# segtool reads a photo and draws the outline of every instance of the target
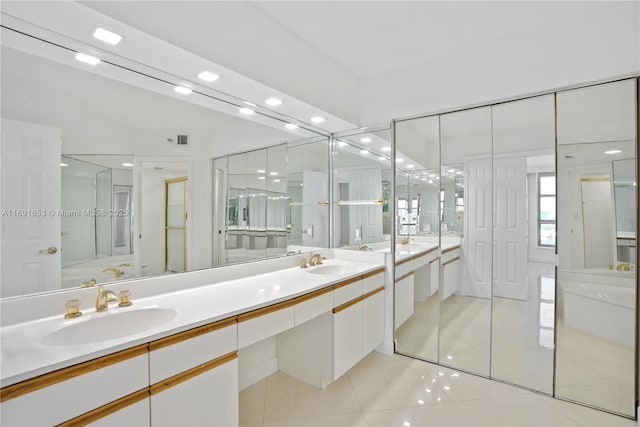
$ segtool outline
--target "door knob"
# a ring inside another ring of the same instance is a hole
[[[38,252],[41,253],[53,254],[57,253],[58,249],[55,247],[49,247],[49,248],[41,250]]]

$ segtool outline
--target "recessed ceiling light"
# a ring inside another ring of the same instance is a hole
[[[250,115],[254,114],[254,110],[247,108],[239,108],[239,112],[242,114],[246,115]]]
[[[98,28],[93,32],[93,37],[97,39],[112,45],[116,45],[122,40],[122,36],[102,28]]]
[[[380,149],[384,152],[389,152],[391,151],[391,147],[389,146],[385,146]]]
[[[273,182],[277,183],[281,181],[280,179],[273,179]]]
[[[280,99],[274,98],[273,97],[265,100],[265,102],[267,105],[274,106],[278,106],[282,104],[282,102]]]
[[[396,160],[394,160],[398,163],[400,163],[404,162],[404,159],[400,158],[396,158]]]
[[[277,171],[273,171],[268,173],[272,176],[277,176],[278,174],[278,172]]]
[[[298,129],[299,126],[295,124],[291,123],[287,123],[286,125],[285,123],[285,128],[291,130],[293,130]]]
[[[258,172],[256,173],[260,173],[263,174],[267,171],[261,169],[256,171]]]
[[[263,180],[265,180],[267,178],[263,176],[259,176],[258,179]]]
[[[256,104],[246,101],[243,101],[244,104],[254,107],[256,107]]]
[[[372,139],[368,137],[364,137],[360,139],[360,142],[365,143],[369,143],[373,140]]]
[[[408,164],[407,167],[407,168],[411,168],[410,169],[415,167],[416,166],[412,164]]]
[[[338,139],[337,143],[339,147],[344,147],[348,145],[345,141],[339,140]]]
[[[310,119],[313,123],[322,123],[326,120],[322,117],[318,116],[315,116]]]
[[[360,150],[360,154],[364,154],[363,155],[369,154],[369,151],[367,150],[362,149],[364,150]]]
[[[621,153],[621,150],[609,150],[604,152],[606,154],[617,154]]]
[[[135,165],[132,163],[125,162],[121,164],[123,166],[128,167],[132,167]]]
[[[69,165],[65,163],[60,163],[60,166],[62,167],[66,167]]]
[[[94,66],[100,63],[100,59],[93,56],[88,55],[81,53],[77,52],[75,56],[75,59],[81,62]]]
[[[378,159],[382,161],[386,160],[386,158],[382,156],[379,156]]]
[[[192,93],[192,89],[182,86],[175,86],[174,89],[174,91],[180,94],[187,95]]]
[[[219,75],[216,74],[208,71],[202,71],[202,72],[198,74],[198,78],[199,78],[204,81],[209,82],[213,82],[219,79]]]

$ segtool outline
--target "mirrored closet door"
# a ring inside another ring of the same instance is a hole
[[[637,272],[637,167],[638,101],[637,79],[627,79],[437,115],[394,121],[396,160],[396,225],[394,309],[396,352],[412,356],[633,418],[637,393]]]

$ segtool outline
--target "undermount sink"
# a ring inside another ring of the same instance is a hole
[[[314,274],[327,275],[342,274],[350,272],[351,270],[349,267],[341,265],[321,265],[319,266],[313,267],[307,270],[308,273]]]
[[[123,337],[140,333],[154,328],[175,318],[177,314],[175,310],[155,307],[118,312],[109,312],[102,314],[96,313],[95,317],[87,319],[76,319],[77,323],[72,323],[48,334],[42,340],[43,344],[50,346],[60,346],[89,344]]]

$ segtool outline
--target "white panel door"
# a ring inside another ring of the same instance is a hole
[[[373,242],[383,240],[382,231],[382,205],[354,205],[349,207],[349,223],[351,226],[349,232],[349,238],[350,244],[358,244],[364,242]],[[382,198],[382,187],[381,172],[379,168],[374,169],[358,169],[349,171],[349,200],[376,200]]]
[[[492,239],[492,159],[468,160],[465,183],[465,204],[468,208],[465,217],[466,226],[464,250],[462,256],[464,263],[462,291],[464,295],[487,298],[491,298],[492,261],[491,263]]]
[[[2,118],[1,160],[2,188],[0,207],[2,211],[0,239],[1,297],[59,289],[61,277],[60,230],[60,178],[61,130],[57,128]]]
[[[526,158],[502,158],[493,160],[494,180],[493,209],[493,296],[526,300],[528,284],[527,275],[527,254],[526,233],[527,229],[526,212],[526,187],[527,183],[526,168]]]
[[[321,247],[328,247],[328,207],[317,203],[323,201],[328,201],[328,193],[327,174],[323,172],[310,171],[306,170],[303,173],[303,188],[302,227],[302,243],[304,246]]]

